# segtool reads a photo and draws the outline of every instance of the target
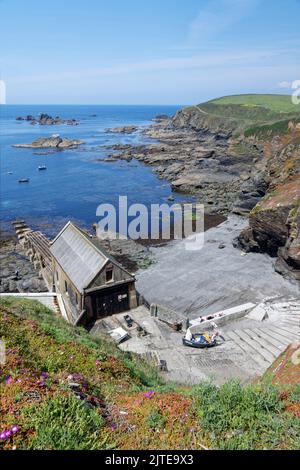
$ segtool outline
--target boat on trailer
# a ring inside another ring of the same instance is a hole
[[[186,336],[182,339],[183,345],[195,348],[200,348],[198,349],[205,348],[209,348],[220,345],[224,342],[225,342],[225,338],[218,332],[216,332],[211,334],[208,332],[198,333],[194,335],[187,331],[187,332]]]

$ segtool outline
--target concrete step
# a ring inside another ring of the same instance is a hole
[[[274,360],[274,355],[269,351],[262,345],[257,341],[253,339],[243,330],[235,330],[236,334],[239,336],[242,341],[244,341],[250,345],[256,353],[260,355],[268,364],[271,364]]]
[[[279,321],[283,322],[287,322],[291,323],[295,325],[299,325],[297,326],[300,327],[300,318],[296,317],[294,318],[288,317],[290,318],[283,318]]]
[[[287,313],[300,313],[300,311],[299,306],[291,306],[287,308],[280,308],[280,307],[276,309],[277,311]]]
[[[298,311],[293,311],[285,312],[281,312],[283,315],[288,316],[300,316],[300,310]]]
[[[286,321],[293,322],[297,324],[297,322],[300,326],[300,316],[283,316],[282,319],[282,321]]]
[[[258,329],[257,331],[259,336],[263,338],[264,338],[270,342],[273,342],[274,345],[282,346],[284,349],[290,344],[290,340],[277,333],[263,329]]]
[[[267,362],[258,354],[254,354],[253,347],[246,342],[241,340],[239,336],[237,335],[235,331],[229,331],[227,332],[226,333],[226,339],[228,338],[234,342],[247,356],[249,361],[252,361],[257,367],[258,365],[258,371],[259,373],[263,373],[266,369],[268,366]]]
[[[279,326],[274,326],[270,325],[267,330],[271,333],[272,332],[277,334],[289,340],[289,343],[291,343],[297,339],[297,334],[287,331],[284,327],[277,325]]]
[[[299,338],[300,340],[300,328],[299,328],[296,326],[286,326],[281,324],[280,327],[282,329],[286,331],[288,331],[286,332],[295,336],[295,338]]]
[[[245,332],[255,340],[260,343],[263,347],[269,351],[274,355],[274,359],[278,357],[284,350],[285,346],[280,343],[275,339],[271,338],[269,335],[265,334],[262,336],[259,331],[255,330],[245,330]]]
[[[287,320],[284,320],[281,322],[280,323],[282,326],[295,328],[296,330],[296,332],[299,327],[299,323],[297,322],[295,322]]]
[[[274,328],[267,330],[266,331],[275,338],[282,342],[285,342],[286,346],[287,346],[296,340],[295,339],[295,338],[291,336],[290,336],[284,331],[279,329],[279,327],[276,328],[272,329]]]

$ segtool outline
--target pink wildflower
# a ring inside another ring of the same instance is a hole
[[[152,398],[155,394],[155,392],[151,390],[152,391],[146,392],[144,393],[144,397],[147,398]]]
[[[14,435],[15,434],[20,431],[20,427],[16,425],[14,425],[11,427],[11,431]]]
[[[9,375],[7,376],[6,376],[5,380],[5,384],[8,385],[9,385],[13,382],[13,378]]]

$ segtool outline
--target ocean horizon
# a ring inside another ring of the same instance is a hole
[[[7,104],[0,107],[0,122],[2,141],[0,157],[1,175],[1,213],[2,228],[10,231],[10,222],[16,219],[23,219],[34,228],[42,230],[50,236],[54,235],[67,221],[71,220],[88,229],[97,221],[96,210],[100,203],[109,203],[118,207],[118,196],[128,196],[128,203],[142,203],[149,207],[153,203],[167,202],[171,192],[170,183],[160,179],[153,173],[153,169],[133,160],[129,162],[125,161],[106,162],[105,158],[113,152],[107,147],[117,144],[141,145],[156,141],[144,135],[141,130],[150,124],[157,114],[174,115],[181,106],[167,105],[24,105]],[[34,149],[14,148],[13,144],[30,143],[35,139],[53,135],[58,134],[64,138],[84,140],[85,144],[78,148],[59,151],[52,149]],[[42,126],[32,125],[26,121],[16,121],[17,117],[31,115],[36,117],[41,113],[46,113],[54,117],[58,116],[64,119],[75,119],[79,121],[77,126],[59,125]],[[132,134],[123,134],[109,133],[105,129],[135,124],[140,130]],[[176,203],[191,199],[182,195],[173,194]],[[29,178],[29,183],[22,184],[17,181],[23,178]],[[45,165],[48,169],[42,172],[37,170],[40,165]]]

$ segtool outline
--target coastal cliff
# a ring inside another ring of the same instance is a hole
[[[235,199],[231,211],[240,214],[249,214],[249,227],[242,232],[235,243],[247,251],[267,252],[272,256],[277,256],[276,269],[285,276],[291,276],[300,282],[300,109],[288,102],[289,97],[266,95],[243,95],[232,97],[227,97],[197,106],[185,108],[177,113],[172,121],[173,127],[181,129],[192,129],[200,133],[212,134],[218,139],[227,139],[228,151],[223,153],[223,165],[231,152],[236,153],[239,163],[235,166],[238,176],[235,186]],[[246,177],[241,173],[241,165],[247,155],[248,173]]]
[[[288,139],[288,135],[277,141],[274,149],[271,142],[266,147],[266,154],[270,153],[267,163],[265,176],[268,186],[266,194],[255,206],[251,211],[249,217],[249,228],[242,232],[238,239],[242,247],[250,251],[259,251],[266,252],[273,256],[277,256],[276,269],[283,275],[292,276],[300,282],[300,146],[299,141],[291,142],[287,144],[281,141]]]
[[[149,137],[156,140],[154,144],[135,146],[121,144],[109,147],[113,151],[105,160],[109,162],[120,159],[129,161],[135,159],[152,167],[159,177],[170,182],[172,191],[195,196],[197,200],[205,205],[206,213],[219,214],[233,213],[249,217],[249,227],[243,230],[234,243],[245,251],[265,252],[277,258],[276,269],[284,275],[300,280],[300,227],[299,223],[300,189],[300,109],[292,103],[289,96],[281,95],[236,95],[217,99],[206,103],[181,109],[170,119],[158,120],[143,132]]]

